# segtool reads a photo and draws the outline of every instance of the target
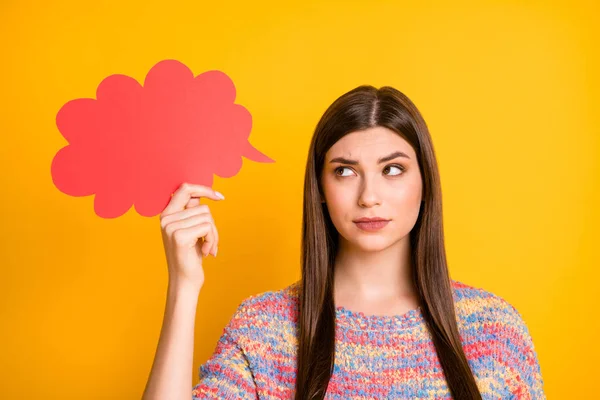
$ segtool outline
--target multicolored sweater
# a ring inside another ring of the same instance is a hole
[[[395,316],[367,315],[338,306],[336,310],[336,337],[334,370],[324,399],[452,399],[441,366],[420,308]],[[266,292],[251,296],[243,301],[223,331],[213,354],[199,369],[199,380],[193,389],[193,399],[294,399],[297,340],[295,336],[298,313],[298,281],[280,290]],[[545,399],[542,376],[536,352],[528,328],[518,311],[504,299],[490,292],[451,279],[461,341],[483,399]]]

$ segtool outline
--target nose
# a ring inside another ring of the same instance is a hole
[[[381,203],[380,198],[376,190],[377,185],[374,181],[375,179],[368,180],[370,179],[365,178],[362,183],[360,189],[358,200],[359,206],[364,207],[372,207]]]

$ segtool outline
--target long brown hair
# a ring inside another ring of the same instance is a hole
[[[412,270],[412,277],[417,288],[422,314],[429,330],[451,394],[456,399],[482,399],[461,344],[455,313],[451,282],[447,266],[443,233],[441,188],[437,163],[431,138],[425,122],[415,105],[400,91],[388,86],[378,89],[369,85],[362,85],[342,95],[327,109],[318,123],[311,141],[306,168],[304,187],[302,239],[302,274],[299,292],[298,341],[296,400],[324,399],[333,369],[335,352],[335,326],[336,310],[333,294],[333,270],[337,247],[338,233],[331,220],[325,204],[321,202],[322,191],[320,180],[326,153],[339,139],[349,133],[382,125],[402,136],[415,149],[423,183],[423,199],[418,219],[410,233]]]

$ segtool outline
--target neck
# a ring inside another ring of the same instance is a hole
[[[369,301],[375,301],[393,298],[413,298],[416,292],[412,277],[412,268],[410,246],[410,235],[407,236],[385,249],[378,251],[365,251],[351,244],[344,239],[340,237],[339,247],[334,266],[334,291],[344,297],[349,295]]]

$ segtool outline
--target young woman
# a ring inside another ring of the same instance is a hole
[[[425,122],[414,104],[402,93],[391,87],[360,86],[341,96],[326,111],[317,125],[310,146],[305,174],[302,236],[302,279],[282,289],[253,295],[243,301],[225,328],[212,357],[199,368],[199,380],[193,388],[192,399],[380,399],[449,398],[460,399],[545,399],[539,362],[528,328],[517,310],[502,297],[450,278],[445,255],[440,180],[432,142]],[[199,205],[199,195],[218,201],[218,193],[207,187],[183,184],[160,217],[170,276],[165,318],[153,367],[144,395],[145,399],[189,399],[196,300],[204,281],[201,258],[209,253],[217,254],[218,234],[207,205]]]

